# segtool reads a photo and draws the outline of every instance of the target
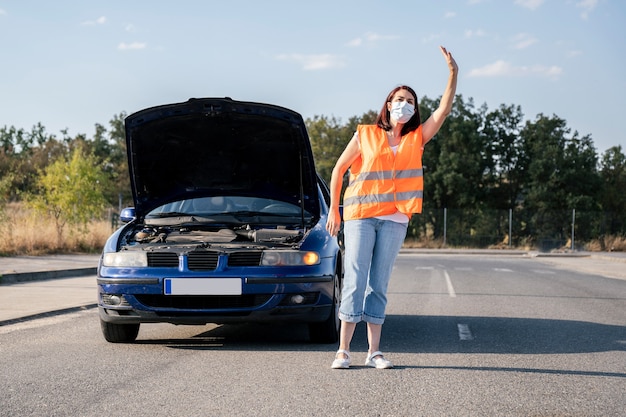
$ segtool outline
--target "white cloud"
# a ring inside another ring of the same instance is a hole
[[[553,77],[557,77],[563,73],[562,67],[552,66],[547,67],[542,65],[526,66],[515,66],[508,62],[501,60],[495,62],[479,68],[474,68],[468,73],[468,77],[485,77],[489,78],[496,77],[521,77],[532,76]]]
[[[129,43],[121,42],[118,46],[119,51],[120,50],[134,50],[145,49],[146,45],[145,43],[139,42],[135,42]]]
[[[5,15],[7,14],[5,10],[1,9],[0,10],[0,16]]]
[[[395,40],[399,38],[399,36],[395,35],[381,35],[377,33],[369,32],[365,35],[366,40],[370,42],[384,41]]]
[[[127,24],[125,27],[125,31],[130,32],[134,32],[135,30],[135,26],[132,24]]]
[[[513,48],[516,49],[523,49],[527,48],[537,42],[537,39],[528,34],[524,33],[520,33],[512,38]]]
[[[532,10],[534,10],[538,8],[543,4],[545,0],[515,0],[515,4],[519,5],[525,8]]]
[[[456,17],[456,12],[449,11],[444,14],[444,18],[447,19]]]
[[[486,32],[485,31],[481,29],[476,29],[478,30],[466,30],[464,34],[465,37],[468,38],[481,37],[486,36]]]
[[[421,38],[421,42],[424,44],[429,44],[434,43],[439,39],[442,37],[438,34],[430,34],[423,37]]]
[[[276,56],[278,60],[294,62],[300,65],[303,70],[311,71],[322,70],[337,68],[341,68],[345,66],[345,63],[342,58],[331,54],[281,54]]]
[[[581,0],[576,3],[576,7],[584,10],[581,13],[581,17],[585,20],[589,17],[589,13],[595,9],[598,3],[598,0]]]
[[[401,38],[396,35],[383,35],[373,32],[369,32],[362,36],[363,37],[358,37],[347,42],[345,46],[353,47],[357,47],[361,46],[365,44],[372,44],[376,43],[380,41],[388,41],[393,40]]]
[[[95,20],[90,20],[82,22],[81,25],[85,26],[89,26],[100,25],[106,23],[106,18],[105,16],[101,16]]]

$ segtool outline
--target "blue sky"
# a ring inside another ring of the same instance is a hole
[[[13,126],[27,130],[40,121],[50,133],[60,135],[61,129],[93,136],[96,122],[107,126],[113,116],[164,103],[184,101],[191,97],[229,96],[235,99],[266,102],[292,108],[307,118],[317,115],[333,116],[344,122],[367,111],[379,109],[388,91],[399,84],[410,84],[420,95],[435,98],[442,95],[449,72],[437,46],[444,45],[453,53],[460,67],[458,93],[494,111],[502,104],[520,105],[527,120],[534,120],[539,113],[565,119],[572,131],[591,136],[599,154],[615,144],[626,148],[626,135],[621,125],[626,107],[626,28],[626,2],[619,0],[394,0],[321,0],[305,2],[291,0],[181,1],[0,0],[0,126]]]

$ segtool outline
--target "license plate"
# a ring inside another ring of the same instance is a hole
[[[242,295],[242,280],[239,278],[213,278],[209,279],[203,278],[166,278],[164,281],[164,295]]]

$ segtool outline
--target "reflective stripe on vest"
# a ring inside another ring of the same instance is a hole
[[[421,212],[423,193],[423,172],[421,160],[423,143],[421,130],[421,126],[403,137],[396,156],[388,145],[386,132],[374,125],[360,125],[357,129],[361,146],[361,157],[356,160],[350,168],[350,183],[344,195],[343,203],[345,220],[374,217],[381,215],[392,214],[398,211],[408,215]]]
[[[344,207],[347,206],[357,204],[365,204],[381,202],[390,202],[414,199],[419,199],[423,198],[423,191],[409,191],[407,192],[403,192],[392,194],[379,194],[373,195],[373,194],[350,197],[344,200]]]
[[[401,179],[417,177],[423,177],[423,171],[420,167],[420,169],[412,169],[396,171],[394,176],[394,171],[388,171],[368,172],[359,174],[354,180],[354,182],[372,180],[380,180],[398,178],[396,179]]]

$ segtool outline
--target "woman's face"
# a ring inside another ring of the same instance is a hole
[[[388,111],[391,111],[393,101],[394,102],[401,102],[405,101],[412,105],[414,108],[415,106],[415,98],[408,90],[404,89],[399,89],[393,96],[390,102],[387,103],[387,107]]]

